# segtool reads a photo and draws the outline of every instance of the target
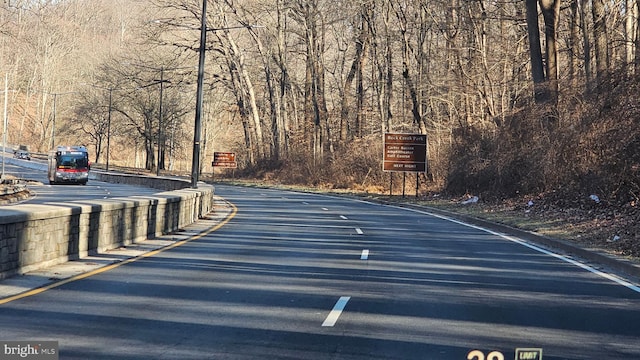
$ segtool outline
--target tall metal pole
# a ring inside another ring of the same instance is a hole
[[[3,181],[5,178],[5,156],[7,141],[7,121],[8,123],[7,114],[8,91],[8,72],[5,75],[5,84],[4,107],[4,115],[3,120],[4,118],[3,139],[2,164],[2,172],[0,177]]]
[[[55,148],[55,129],[56,113],[56,109],[57,95],[59,94],[53,94],[54,98],[53,103],[53,119],[52,123],[51,140],[51,149]]]
[[[203,101],[203,90],[204,68],[205,58],[206,36],[207,29],[206,26],[206,10],[207,0],[203,0],[201,20],[201,31],[199,51],[199,59],[197,85],[197,95],[195,115],[194,137],[193,146],[192,166],[191,183],[191,187],[195,189],[199,180],[200,164],[200,147],[201,125],[201,121]]]
[[[107,139],[106,160],[106,171],[109,171],[110,147],[110,138],[111,134],[110,133],[111,123],[112,101],[112,93],[113,89],[109,87],[109,97],[108,116],[108,120]]]
[[[165,66],[161,67],[160,88],[159,112],[158,136],[158,144],[157,157],[158,155],[157,164],[156,175],[159,176],[160,174],[161,163],[162,147],[162,131],[163,109],[163,98],[164,76],[164,67]]]

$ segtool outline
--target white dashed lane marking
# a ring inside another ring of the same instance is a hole
[[[347,303],[351,299],[347,295],[339,298],[335,305],[321,326],[325,327],[333,327],[342,313]]]

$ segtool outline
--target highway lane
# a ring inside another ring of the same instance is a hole
[[[59,340],[60,359],[514,359],[516,349],[541,349],[544,359],[640,359],[640,288],[630,283],[612,279],[514,239],[416,211],[346,199],[264,189],[240,188],[216,185],[216,193],[235,204],[238,213],[222,227],[177,247],[81,280],[70,282],[39,294],[0,305],[0,340]]]
[[[49,185],[46,171],[28,168],[13,164],[5,164],[5,173],[23,179],[31,181],[27,186],[34,194],[34,196],[24,201],[2,206],[8,206],[26,203],[33,204],[41,204],[57,202],[64,202],[76,200],[105,199],[120,197],[139,196],[147,196],[159,193],[160,190],[147,187],[127,185],[125,184],[115,184],[93,180],[89,180],[86,186],[73,184],[67,185]],[[21,161],[14,160],[16,163]]]

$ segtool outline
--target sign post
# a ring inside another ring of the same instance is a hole
[[[426,172],[427,166],[427,135],[421,134],[385,133],[384,136],[383,170],[390,172],[415,172],[417,178],[417,173],[422,172]],[[418,182],[416,179],[416,197],[418,193]],[[403,179],[403,196],[404,194],[404,177]],[[390,195],[392,191],[390,188]]]

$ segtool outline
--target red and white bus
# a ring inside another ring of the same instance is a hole
[[[50,184],[69,183],[75,183],[85,185],[88,181],[89,177],[90,163],[88,153],[84,146],[58,146],[49,152],[48,157],[48,176]]]

